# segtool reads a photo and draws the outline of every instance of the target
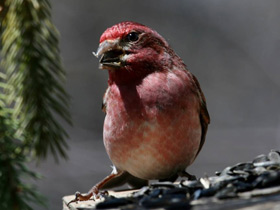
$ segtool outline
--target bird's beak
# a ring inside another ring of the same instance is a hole
[[[93,55],[98,58],[100,58],[99,61],[100,65],[99,68],[104,69],[115,68],[113,69],[121,67],[123,64],[122,57],[124,54],[125,53],[121,46],[119,44],[119,39],[114,39],[116,40],[106,40],[101,43],[100,44],[98,48],[96,53],[93,52]]]

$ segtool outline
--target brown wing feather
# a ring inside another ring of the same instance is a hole
[[[198,155],[201,150],[201,149],[204,144],[208,127],[208,125],[210,122],[210,117],[207,109],[206,100],[204,95],[200,87],[200,85],[197,79],[193,74],[192,76],[198,91],[198,95],[200,99],[200,115],[201,127],[202,131],[201,140],[200,144],[199,149],[196,156]]]
[[[102,111],[106,114],[106,102],[105,104],[103,100],[102,104],[102,108],[101,106]]]
[[[102,111],[106,114],[107,103],[107,99],[110,89],[110,87],[108,87],[105,92],[103,97],[102,106]]]

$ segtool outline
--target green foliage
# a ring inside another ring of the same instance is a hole
[[[34,202],[38,204],[45,205],[43,197],[37,193],[35,188],[31,185],[25,183],[21,180],[24,179],[31,178],[35,179],[39,179],[39,175],[31,171],[25,166],[25,162],[27,162],[27,157],[24,151],[25,146],[22,141],[17,140],[15,136],[16,131],[18,127],[18,123],[12,117],[12,109],[6,108],[5,103],[6,98],[4,94],[0,94],[0,209],[3,210],[27,210],[31,209],[29,203]],[[0,80],[0,87],[7,87],[7,85]],[[2,79],[4,75],[2,72],[0,75]]]
[[[0,140],[0,204],[0,209],[5,210],[14,210],[18,209],[23,210],[27,210],[31,209],[30,202],[33,202],[38,204],[45,205],[44,199],[36,190],[33,186],[22,181],[23,178],[31,178],[38,179],[39,175],[29,170],[25,165],[26,160],[26,156],[22,153],[22,149],[18,142],[15,141],[12,137],[6,134],[6,136],[2,129],[1,133],[2,136]],[[0,124],[1,128],[6,125],[6,130],[11,132],[11,128],[5,123],[6,117],[2,116],[0,118]]]
[[[27,183],[28,178],[38,179],[38,175],[27,168],[26,164],[32,156],[38,160],[46,157],[49,152],[54,156],[57,161],[59,157],[67,158],[66,152],[67,146],[65,139],[68,137],[66,132],[59,122],[57,118],[71,124],[70,115],[68,110],[69,98],[62,85],[65,78],[65,73],[62,67],[58,47],[58,33],[51,21],[50,5],[48,0],[8,0],[4,1],[0,0],[1,35],[2,67],[4,71],[0,72],[0,209],[31,209],[30,202],[34,202],[40,204],[44,203],[42,197],[37,193],[35,188]]]
[[[64,79],[65,74],[62,67],[58,49],[58,45],[57,32],[50,19],[50,6],[47,0],[6,0],[9,7],[4,23],[5,29],[3,33],[2,40],[3,46],[2,50],[3,56],[3,65],[7,75],[7,83],[11,88],[7,90],[8,99],[7,102],[14,105],[13,116],[20,121],[20,128],[17,132],[18,136],[23,136],[26,144],[30,144],[35,150],[36,157],[45,157],[49,149],[57,159],[58,154],[66,158],[65,148],[66,148],[65,138],[67,135],[65,131],[57,121],[55,117],[57,115],[69,123],[70,123],[70,115],[68,111],[68,96],[61,84]]]

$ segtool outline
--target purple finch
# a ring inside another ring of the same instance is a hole
[[[133,22],[122,22],[107,29],[101,36],[99,47],[95,55],[100,58],[100,69],[107,69],[109,73],[108,88],[104,96],[103,109],[106,114],[104,125],[104,142],[106,150],[115,168],[112,174],[93,187],[86,196],[76,192],[76,200],[87,200],[93,195],[97,195],[99,190],[122,183],[127,182],[137,187],[147,184],[147,180],[157,179],[162,180],[173,180],[182,175],[188,175],[185,171],[186,167],[193,163],[204,143],[208,125],[210,120],[206,105],[205,98],[196,77],[189,72],[181,59],[170,47],[164,38],[155,31],[143,25]]]

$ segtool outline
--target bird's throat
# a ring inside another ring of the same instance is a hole
[[[109,74],[109,78],[108,81],[109,85],[114,84],[121,85],[126,84],[124,85],[133,84],[140,84],[141,82],[150,72],[148,71],[131,70],[126,68],[120,68],[116,69],[112,69],[108,70]]]

